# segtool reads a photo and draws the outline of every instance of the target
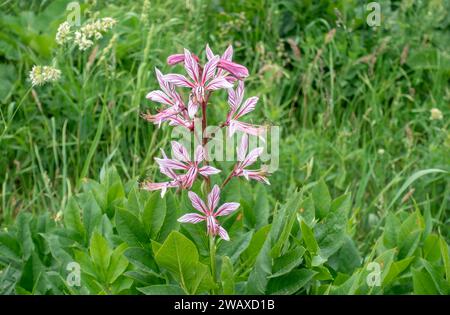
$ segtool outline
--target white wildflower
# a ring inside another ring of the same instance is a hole
[[[58,28],[56,36],[56,42],[60,45],[62,45],[71,39],[70,33],[71,31],[71,27],[69,23],[70,22],[65,21],[67,22],[62,23]]]
[[[102,31],[105,32],[112,28],[117,22],[116,20],[110,17],[105,17],[100,20],[100,26]]]
[[[431,116],[430,119],[433,120],[441,120],[443,119],[443,115],[441,111],[440,110],[436,108],[433,108],[429,111],[431,112]]]
[[[98,39],[102,38],[102,34],[99,32],[101,31],[100,20],[99,22],[98,20],[93,22],[85,25],[80,29],[81,33],[87,38],[91,38],[93,37],[98,40]]]
[[[99,40],[103,37],[103,33],[107,32],[110,29],[116,24],[116,20],[110,17],[107,17],[88,23],[81,27],[79,31],[75,32],[75,43],[79,48],[81,50],[85,50],[89,48],[93,45],[93,41],[91,39]]]
[[[74,41],[75,43],[79,48],[79,49],[83,51],[89,48],[93,45],[93,41],[88,39],[85,34],[79,31],[75,32],[75,37]]]
[[[61,75],[61,71],[60,70],[50,66],[40,66],[34,65],[32,69],[29,74],[29,78],[32,84],[32,86],[37,86],[42,85],[48,82],[54,82],[60,79]]]

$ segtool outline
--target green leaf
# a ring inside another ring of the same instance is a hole
[[[284,247],[288,242],[289,235],[291,234],[292,228],[296,220],[296,216],[295,212],[292,212],[290,217],[286,224],[284,229],[283,229],[281,234],[276,241],[274,245],[272,245],[271,254],[272,257],[275,258],[279,257]]]
[[[249,244],[247,248],[243,251],[241,256],[243,260],[249,264],[253,265],[253,263],[262,248],[270,230],[271,225],[267,225],[258,230],[256,233],[254,233]]]
[[[234,238],[229,242],[221,242],[216,254],[224,256],[225,255],[229,257],[234,264],[243,252],[250,247],[249,245],[252,239],[253,231],[250,231],[245,233],[241,234]],[[256,257],[257,253],[253,256]],[[261,244],[262,247],[263,240]]]
[[[116,226],[119,235],[124,241],[133,246],[138,246],[142,247],[150,241],[145,231],[143,226],[136,216],[134,216],[131,212],[121,209],[117,209],[115,218]]]
[[[0,265],[11,265],[15,267],[19,268],[22,262],[21,247],[18,241],[15,237],[12,236],[12,233],[0,232],[0,253],[1,251],[0,260]]]
[[[270,209],[269,202],[267,196],[267,191],[264,185],[259,185],[256,192],[255,204],[254,209],[255,207],[256,219],[256,229],[260,229],[263,226],[267,225],[270,213]]]
[[[151,243],[152,253],[153,251],[154,256],[156,256],[157,252],[158,252],[162,245],[162,244],[156,241],[152,240]]]
[[[17,231],[17,238],[20,244],[21,244],[22,252],[24,260],[27,260],[31,255],[35,249],[35,245],[34,245],[30,228],[30,223],[32,219],[31,214],[26,212],[21,212],[17,217],[16,221]]]
[[[90,247],[89,249],[90,255],[94,264],[97,268],[102,276],[103,276],[103,280],[106,280],[106,273],[108,269],[110,263],[111,255],[111,250],[106,240],[99,233],[94,233],[91,239]]]
[[[182,288],[176,285],[152,285],[150,286],[138,288],[137,289],[146,295],[184,295],[185,293]]]
[[[301,224],[301,226],[302,236],[305,243],[305,245],[309,252],[314,255],[318,252],[319,248],[313,232],[311,228],[302,220],[300,224]]]
[[[109,284],[110,283],[111,284],[115,282],[119,276],[123,274],[128,266],[128,260],[125,258],[124,253],[127,248],[128,245],[126,243],[122,243],[122,244],[115,248],[111,255],[111,259],[107,274],[107,279]]]
[[[299,211],[298,216],[306,222],[308,226],[313,226],[314,221],[315,217],[315,211],[313,198],[310,196],[302,201]]]
[[[223,294],[234,294],[234,285],[235,287],[234,276],[233,265],[230,258],[226,256],[223,256],[222,258],[221,279],[223,291]]]
[[[394,281],[396,277],[402,273],[410,264],[414,259],[416,257],[409,257],[402,260],[394,262],[390,267],[388,272],[384,278],[383,279],[383,285],[387,285]]]
[[[93,263],[93,262],[92,258],[87,254],[89,253],[79,250],[74,250],[74,253],[76,262],[80,264],[80,268],[81,272],[89,275],[94,278],[97,277],[98,272],[97,271]]]
[[[161,198],[158,193],[152,193],[145,206],[144,211],[142,217],[142,221],[145,227],[147,234],[153,239],[155,239],[163,224],[166,214],[166,204],[165,199]]]
[[[427,295],[429,294],[433,295],[434,294],[438,294],[438,291],[430,275],[426,270],[422,269],[417,269],[413,268],[412,270],[412,274],[414,293],[417,294]]]
[[[202,290],[211,288],[213,284],[211,281],[212,278],[208,270],[207,266],[199,262],[198,252],[195,244],[179,232],[173,231],[168,237],[156,254],[155,259],[159,266],[168,270],[178,281],[186,293],[193,294],[201,292]]]
[[[439,237],[435,234],[429,234],[427,238],[425,240],[423,244],[423,258],[427,260],[428,261],[433,262],[437,261],[441,258],[440,241]]]
[[[356,268],[361,266],[362,260],[361,256],[355,243],[349,235],[345,235],[345,240],[343,246],[334,254],[328,259],[328,265],[332,267],[333,269],[343,273],[352,274]]]
[[[316,225],[315,234],[317,242],[320,248],[320,256],[327,258],[337,252],[345,242],[346,229],[347,225],[347,219],[351,206],[351,194],[347,194],[341,196],[334,200],[327,215],[320,223]]]
[[[268,284],[268,288],[267,290],[269,294],[286,295],[294,294],[306,285],[314,276],[317,272],[307,269],[302,269],[298,270],[295,270],[287,274],[280,277],[275,278],[271,278]]]
[[[268,278],[272,271],[272,261],[271,250],[273,245],[276,244],[283,233],[283,229],[288,225],[294,214],[298,209],[301,199],[302,194],[299,192],[295,192],[274,216],[274,220],[271,226],[269,234],[265,241],[263,246],[257,257],[256,262],[250,274],[247,282],[246,291],[247,294],[264,294],[268,283]]]
[[[126,249],[126,250],[124,254],[133,265],[147,272],[154,273],[158,270],[158,268],[154,259],[149,251],[150,250],[146,250],[139,247],[133,247]]]
[[[433,265],[428,261],[422,258],[420,258],[420,262],[431,277],[436,289],[437,289],[439,294],[444,295],[447,291],[447,287],[445,282],[444,281],[443,271],[441,267],[436,265]],[[448,289],[450,290],[450,286]]]
[[[441,235],[440,240],[440,249],[442,257],[444,263],[446,278],[449,285],[450,283],[450,262],[448,246],[443,237]]]
[[[323,218],[328,214],[331,204],[331,197],[327,186],[324,180],[322,179],[313,187],[312,191],[312,195],[314,203],[316,213],[318,218]]]
[[[81,194],[79,202],[83,212],[83,222],[86,233],[85,235],[86,239],[86,242],[88,242],[93,232],[98,226],[100,222],[102,215],[101,210],[95,199],[91,192]]]
[[[390,212],[387,216],[386,219],[384,229],[383,239],[384,245],[388,248],[394,248],[397,244],[398,232],[398,228],[401,224],[399,219],[397,218],[395,214]]]
[[[65,208],[64,207],[63,216],[64,224],[67,229],[71,229],[77,232],[81,235],[84,236],[85,230],[83,224],[81,220],[81,211],[75,199],[76,198],[70,197],[72,198],[69,198],[68,202]]]
[[[19,280],[17,284],[19,286],[27,291],[32,294],[35,293],[35,287],[36,289],[44,271],[44,267],[36,253],[32,253],[26,261],[23,267],[21,275]],[[17,291],[17,286],[16,289]]]
[[[171,231],[175,230],[179,230],[180,223],[176,220],[180,217],[177,203],[172,193],[167,193],[165,197],[166,211],[165,218],[164,216],[164,221],[160,230],[158,240],[162,241],[167,238]]]
[[[129,192],[127,196],[126,205],[126,209],[131,212],[136,216],[139,216],[143,210],[144,206],[143,207],[143,202],[141,196],[141,191],[136,186],[138,185],[133,185]]]
[[[133,279],[132,279],[128,277],[119,277],[111,286],[111,293],[114,294],[129,294],[130,292],[129,290],[132,286],[134,282]]]
[[[275,259],[272,270],[272,274],[269,278],[278,277],[290,272],[293,269],[302,263],[303,259],[303,255],[305,252],[305,247],[297,246],[289,251],[285,254]]]
[[[71,255],[67,252],[63,246],[60,241],[60,239],[57,235],[48,233],[50,234],[42,234],[42,235],[45,239],[48,245],[50,251],[54,259],[60,263],[61,265],[66,266],[69,262],[73,261],[73,259]]]
[[[313,270],[317,272],[317,274],[313,276],[315,280],[319,280],[323,281],[332,280],[333,278],[333,277],[328,268],[324,266],[318,266],[313,268]]]

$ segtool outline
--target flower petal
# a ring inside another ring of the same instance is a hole
[[[207,81],[214,77],[214,75],[216,71],[217,65],[219,61],[219,56],[214,56],[213,58],[206,63],[203,70],[201,84],[202,86],[205,85],[206,81]]]
[[[141,188],[145,190],[150,191],[161,190],[161,197],[162,199],[167,191],[167,188],[173,187],[177,187],[177,186],[175,182],[162,182],[158,183],[150,182],[145,182],[141,184]]]
[[[155,158],[155,160],[159,165],[161,167],[178,170],[187,170],[188,168],[183,162],[173,159],[163,158],[165,159]]]
[[[194,102],[190,99],[188,103],[188,115],[190,119],[194,118],[194,117],[198,111],[199,107],[197,102]]]
[[[234,90],[235,89],[230,88],[229,90],[228,88],[228,103],[231,109],[230,116],[234,116],[235,111],[236,112],[238,105],[236,101],[236,94]]]
[[[232,60],[233,52],[233,48],[230,44],[222,55],[221,58],[221,59],[228,60],[226,61],[230,61]]]
[[[170,65],[174,65],[179,63],[184,62],[184,54],[172,54],[174,55],[170,55],[167,59],[167,63]]]
[[[172,100],[164,92],[159,90],[149,92],[146,96],[146,98],[152,101],[160,103],[171,106],[172,105],[174,104]]]
[[[211,191],[208,195],[208,200],[207,204],[209,209],[212,211],[217,207],[220,196],[220,189],[218,185],[214,185],[213,189]]]
[[[240,79],[247,77],[249,73],[247,68],[239,64],[224,59],[220,59],[218,66],[219,67],[227,71],[234,76]]]
[[[155,67],[156,76],[159,84],[162,91],[168,95],[172,95],[174,92],[173,86],[171,86],[171,84],[164,79],[164,76],[159,69]]]
[[[215,218],[211,215],[210,215],[206,217],[207,227],[207,231],[208,235],[213,235],[211,236],[217,235],[218,231],[220,226]]]
[[[190,157],[188,152],[186,148],[180,143],[176,141],[172,141],[171,143],[172,149],[172,153],[176,160],[186,162],[190,161]]]
[[[208,209],[207,209],[205,204],[195,192],[189,191],[188,194],[188,196],[191,201],[193,207],[197,210],[201,212],[206,215],[208,214]]]
[[[189,81],[185,76],[178,74],[168,74],[163,76],[164,80],[165,80],[177,86],[184,87],[193,88],[194,86],[194,84]]]
[[[203,149],[202,145],[198,145],[200,146],[197,146],[195,153],[194,161],[198,163],[204,160],[205,156],[204,147]]]
[[[243,170],[241,175],[239,176],[243,176],[248,180],[252,179],[266,184],[269,185],[271,184],[266,176],[267,175],[267,171],[263,169],[260,170]]]
[[[248,148],[248,136],[247,134],[243,134],[241,139],[241,143],[237,150],[237,153],[238,161],[244,161]]]
[[[191,223],[195,224],[199,222],[204,221],[206,218],[203,216],[196,213],[189,213],[184,215],[177,220],[178,222],[187,223]]]
[[[230,120],[230,129],[233,124],[233,128],[242,132],[250,135],[257,136],[264,142],[264,138],[263,136],[267,129],[266,127],[262,126],[254,125],[236,120]]]
[[[209,82],[205,88],[207,89],[205,90],[216,90],[224,88],[231,88],[233,85],[226,80],[225,78],[221,77],[216,77]]]
[[[184,63],[185,61],[185,69],[191,79],[195,82],[199,82],[199,69],[197,61],[193,58],[189,50],[185,49],[184,50],[184,54],[185,58]]]
[[[259,147],[257,148],[256,148],[251,151],[250,152],[244,160],[241,165],[242,168],[246,168],[246,167],[251,165],[256,162],[257,158],[263,153],[264,148],[263,147]]]
[[[228,202],[230,203],[225,203],[220,206],[217,210],[214,215],[217,216],[225,216],[233,212],[239,208],[240,204],[235,202]]]
[[[235,119],[237,119],[250,112],[254,110],[258,101],[259,98],[257,97],[251,97],[247,99],[241,107],[235,117]]]
[[[200,168],[199,169],[199,173],[203,176],[208,176],[217,174],[221,172],[220,170],[211,166],[204,166]]]
[[[244,96],[245,88],[244,81],[239,81],[238,85],[236,89],[236,107],[239,107],[241,104]]]
[[[182,186],[186,189],[190,189],[192,186],[194,182],[197,177],[198,172],[198,168],[196,167],[191,167],[188,171],[183,177],[182,182]]]
[[[229,236],[226,230],[221,226],[219,226],[218,229],[218,234],[223,240],[228,241],[230,240]]]
[[[214,54],[210,48],[208,43],[206,46],[205,52],[206,52],[207,59],[209,60],[213,59],[215,55]]]

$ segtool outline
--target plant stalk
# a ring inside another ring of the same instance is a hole
[[[210,235],[209,237],[210,257],[210,261],[211,271],[213,279],[214,284],[217,284],[216,273],[216,250],[215,237],[214,235]],[[216,294],[217,293],[215,288],[213,289],[212,290],[212,294]]]

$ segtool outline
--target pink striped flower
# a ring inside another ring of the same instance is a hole
[[[241,80],[245,78],[249,75],[248,69],[246,67],[236,63],[232,62],[233,50],[232,46],[230,44],[220,58],[218,64],[218,69],[217,76],[224,76],[227,81],[232,82],[238,79]],[[206,50],[206,55],[208,60],[214,59],[215,55],[210,48],[207,43]],[[223,73],[223,69],[224,70],[229,73]]]
[[[223,77],[219,77],[215,75],[219,58],[217,55],[206,63],[203,69],[201,69],[198,63],[190,52],[186,48],[184,51],[184,63],[185,69],[189,76],[190,80],[184,76],[179,74],[168,74],[164,76],[164,79],[177,86],[191,88],[193,97],[193,103],[197,104],[205,101],[205,95],[207,91],[212,91],[224,88],[231,88],[232,84]]]
[[[181,188],[190,189],[198,175],[199,174],[205,177],[219,173],[221,171],[209,165],[200,166],[199,164],[204,160],[204,149],[200,144],[195,151],[194,160],[191,160],[188,151],[183,145],[176,141],[171,141],[172,149],[172,156],[175,158],[169,159],[163,151],[163,158],[154,158],[160,167],[160,171],[170,177],[167,173],[168,171],[172,172],[178,170],[186,171],[185,176],[181,178],[180,186]]]
[[[264,126],[253,125],[248,123],[242,122],[238,120],[243,116],[254,110],[258,101],[258,97],[250,97],[242,104],[243,99],[244,95],[244,82],[239,80],[238,86],[236,90],[230,89],[228,91],[228,102],[230,109],[226,121],[224,125],[229,127],[228,132],[229,137],[233,136],[236,130],[255,136],[262,136],[266,129]]]
[[[158,70],[160,69],[155,68],[157,79],[160,86],[161,90],[157,90],[149,92],[146,96],[146,98],[152,101],[160,103],[164,105],[183,109],[185,106],[183,101],[179,94],[175,90],[173,84],[172,84],[165,80],[163,74]]]
[[[176,65],[176,64],[184,62],[185,59],[185,55],[183,54],[172,54],[174,55],[170,55],[167,59],[167,63],[170,65]],[[199,62],[199,58],[193,53],[191,54],[194,59],[197,63]]]
[[[141,184],[141,188],[145,190],[152,191],[161,190],[161,198],[163,198],[166,193],[168,188],[171,188],[180,187],[183,179],[178,176],[175,174],[173,174],[174,176],[171,181],[155,183],[155,182],[146,181]]]
[[[263,148],[261,147],[256,148],[249,152],[247,156],[248,146],[248,137],[245,133],[242,137],[240,146],[237,149],[238,162],[235,167],[233,172],[233,176],[243,176],[248,180],[253,179],[270,185],[270,183],[266,176],[268,175],[268,171],[267,166],[263,166],[258,170],[247,170],[246,168],[251,165],[255,163],[258,158],[263,152]]]
[[[155,70],[156,74],[161,90],[152,91],[147,94],[146,98],[152,101],[160,103],[163,105],[162,109],[158,110],[158,113],[154,115],[148,113],[141,115],[144,119],[158,125],[160,127],[161,123],[168,120],[172,126],[183,126],[193,131],[194,125],[192,119],[199,108],[191,103],[190,101],[187,108],[181,97],[175,90],[173,84],[165,80],[161,72],[156,67]]]
[[[223,203],[216,211],[220,197],[220,188],[216,184],[208,195],[207,204],[204,203],[197,194],[191,191],[188,194],[193,207],[202,214],[194,213],[188,213],[179,218],[178,221],[184,223],[191,223],[195,224],[202,221],[206,221],[207,231],[208,235],[214,236],[219,235],[224,240],[229,241],[229,236],[226,230],[218,223],[217,217],[231,214],[239,208],[240,204],[235,202]]]

